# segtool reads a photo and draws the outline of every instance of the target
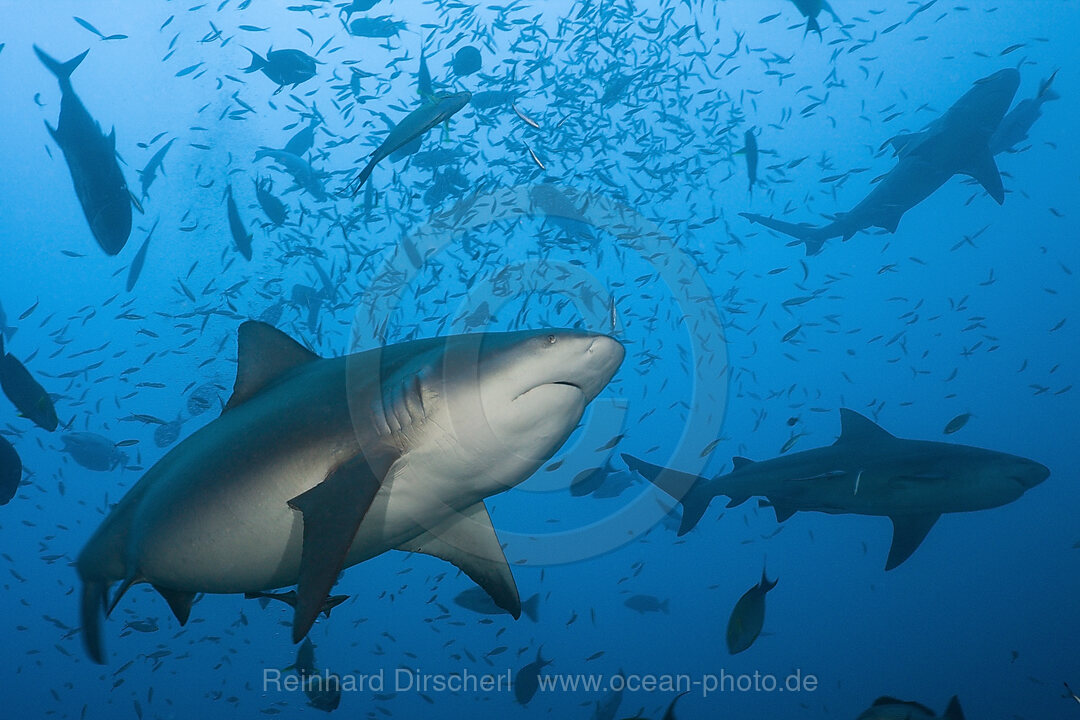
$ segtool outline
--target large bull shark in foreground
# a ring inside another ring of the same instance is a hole
[[[828,238],[841,237],[846,241],[859,231],[871,227],[880,227],[894,234],[903,214],[923,201],[956,174],[968,175],[978,181],[999,205],[1004,202],[1004,187],[990,147],[990,141],[1009,108],[1020,82],[1019,72],[1014,69],[1005,69],[977,81],[972,88],[940,117],[917,133],[896,135],[890,141],[898,157],[897,165],[880,180],[872,191],[849,212],[840,214],[828,225],[817,227],[805,224],[796,224],[753,213],[740,213],[744,218],[805,242],[806,255],[817,255]]]
[[[463,335],[412,341],[343,357],[322,359],[269,325],[251,321],[240,325],[237,376],[233,394],[222,415],[179,444],[147,472],[112,511],[82,550],[76,564],[82,583],[82,629],[87,651],[96,662],[105,662],[100,620],[111,584],[121,582],[108,611],[133,583],[148,582],[160,592],[181,624],[186,623],[196,593],[253,593],[296,584],[293,642],[306,636],[342,569],[394,549],[429,554],[452,562],[486,590],[498,606],[519,617],[521,600],[483,500],[523,482],[559,448],[578,424],[588,403],[607,385],[623,360],[623,345],[608,336],[563,329]]]
[[[682,504],[683,513],[679,536],[695,528],[713,498],[721,494],[730,497],[729,508],[756,496],[768,498],[780,523],[798,511],[886,516],[893,520],[893,538],[885,570],[891,570],[906,560],[919,546],[941,514],[988,509],[1008,504],[1049,477],[1049,470],[1041,464],[1019,457],[969,446],[897,438],[857,412],[841,408],[841,435],[833,445],[757,462],[736,456],[732,473],[707,479],[647,463],[630,455],[622,455],[629,466]]]
[[[88,50],[66,62],[60,62],[35,46],[34,51],[46,67],[57,77],[62,93],[59,118],[55,129],[45,122],[50,134],[61,148],[68,166],[77,196],[94,237],[107,255],[116,255],[124,248],[130,233],[132,222],[132,197],[118,163],[115,146],[115,129],[106,136],[84,106],[72,86],[70,76],[86,57]]]

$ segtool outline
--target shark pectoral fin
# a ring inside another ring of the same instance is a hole
[[[960,170],[963,174],[969,175],[982,185],[989,195],[1000,205],[1004,202],[1004,190],[1001,177],[992,154],[988,147],[973,159],[972,164]]]
[[[102,636],[101,622],[104,615],[103,611],[108,599],[109,582],[105,581],[88,579],[84,577],[83,582],[80,611],[81,619],[81,628],[85,649],[92,660],[98,664],[105,664],[104,647]]]
[[[318,359],[317,355],[308,350],[284,333],[265,323],[254,321],[247,321],[240,325],[238,333],[238,368],[233,394],[224,408],[224,412],[245,402],[290,370]]]
[[[487,593],[497,606],[507,611],[516,619],[521,615],[521,604],[519,594],[510,568],[491,522],[487,509],[483,502],[479,502],[457,515],[396,548],[406,552],[419,552],[446,560],[463,571]]]
[[[919,546],[939,518],[941,514],[890,516],[893,524],[893,539],[885,569],[887,571],[896,567],[905,561]]]
[[[380,478],[376,476],[362,453],[335,469],[321,484],[289,501],[289,506],[303,514],[303,539],[292,635],[293,642],[298,642],[306,636],[322,608],[337,577],[344,565],[346,556],[361,523],[380,487]]]
[[[194,592],[178,591],[156,585],[152,586],[166,601],[180,625],[184,626],[189,618],[191,609],[196,593]]]

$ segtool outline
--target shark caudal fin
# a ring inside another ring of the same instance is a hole
[[[679,536],[685,535],[696,526],[706,511],[712,499],[718,494],[714,482],[705,478],[650,464],[627,454],[621,454],[630,469],[648,480],[682,505],[682,518],[678,532]]]
[[[61,62],[50,56],[34,44],[33,49],[37,56],[46,67],[57,77],[62,87],[70,86],[70,76],[86,57],[89,51],[87,50],[67,62]]]
[[[738,214],[747,219],[752,223],[759,224],[797,239],[805,244],[806,255],[810,256],[818,254],[827,239],[842,235],[842,233],[831,234],[831,226],[819,227],[806,224],[795,224],[782,221],[769,217],[757,214],[744,212]]]

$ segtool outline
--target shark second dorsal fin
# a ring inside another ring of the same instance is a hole
[[[438,526],[401,545],[397,549],[407,552],[419,552],[446,560],[464,572],[475,582],[486,591],[497,606],[508,612],[516,619],[521,615],[521,604],[516,584],[492,524],[485,504],[481,501],[444,522]]]
[[[246,321],[240,327],[238,333],[238,368],[233,393],[224,409],[226,411],[243,403],[292,369],[318,359],[317,355],[308,350],[284,333],[265,323],[254,321]]]
[[[733,468],[733,472],[750,466],[754,464],[754,461],[741,456],[735,456],[732,458]]]
[[[840,411],[841,423],[841,435],[834,444],[877,442],[894,439],[894,436],[869,419],[857,412],[843,407]]]

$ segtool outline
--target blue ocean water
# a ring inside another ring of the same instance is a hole
[[[347,570],[333,591],[351,597],[311,630],[317,665],[365,686],[343,692],[337,712],[353,717],[661,717],[681,689],[675,717],[857,718],[880,695],[921,702],[940,715],[955,694],[969,718],[1072,718],[1080,709],[1064,684],[1080,689],[1076,504],[1077,283],[1074,40],[1080,17],[1074,2],[834,4],[820,13],[821,37],[787,0],[705,3],[509,2],[199,3],[151,2],[4,4],[0,9],[0,89],[6,172],[0,174],[0,299],[6,318],[5,347],[51,395],[61,426],[50,434],[0,400],[0,431],[22,456],[22,486],[3,509],[4,717],[148,717],[319,715],[303,692],[274,683],[295,660],[290,608],[231,595],[202,595],[183,628],[149,584],[134,585],[103,624],[107,665],[92,664],[83,649],[75,558],[108,511],[170,449],[215,417],[234,386],[239,324],[261,317],[325,357],[449,333],[576,327],[612,334],[627,348],[622,367],[560,450],[529,480],[486,501],[523,599],[538,594],[538,621],[474,613],[453,600],[475,584],[445,561],[393,551]],[[680,538],[671,500],[625,468],[622,452],[705,477],[730,471],[734,455],[760,460],[831,445],[840,433],[839,408],[855,409],[898,437],[971,445],[1030,458],[1050,468],[1050,478],[1001,508],[943,515],[912,557],[886,573],[892,527],[885,517],[801,512],[782,522],[756,498],[731,508],[716,498],[697,527]],[[1000,207],[973,179],[959,174],[907,212],[894,233],[874,226],[808,257],[801,243],[738,215],[743,212],[821,225],[860,202],[897,162],[888,139],[925,128],[985,76],[1009,67],[1020,70],[1015,102],[1034,97],[1049,77],[1055,94],[1022,142],[996,157],[1007,195]],[[98,246],[54,139],[62,91],[32,46],[63,62],[90,48],[70,82],[105,134],[114,126],[121,171],[139,204],[125,249],[111,257]],[[435,93],[472,92],[473,103],[423,134],[418,153],[381,160],[355,198],[344,191],[391,128],[427,102],[418,91],[422,52]],[[763,631],[749,650],[731,656],[724,641],[730,613],[764,569],[779,584],[768,593]],[[249,65],[270,50],[295,49],[316,60],[314,76],[284,88]],[[76,431],[101,434],[126,456],[107,472],[78,465],[61,438]],[[279,149],[314,123],[311,145],[300,153],[314,180],[304,187],[259,149]],[[509,682],[540,652],[555,683],[521,705]],[[289,217],[277,227],[256,199],[256,182],[269,178]],[[593,467],[611,468],[600,491],[573,495],[572,480]],[[253,248],[247,261],[230,231],[226,185]],[[472,676],[478,685],[454,693],[437,687],[437,678]],[[757,139],[757,179],[749,188],[745,133]],[[595,715],[617,681],[627,686],[613,714]],[[143,197],[147,163],[173,140]],[[462,46],[479,50],[480,70],[459,59]],[[152,231],[140,274],[130,270]]]

